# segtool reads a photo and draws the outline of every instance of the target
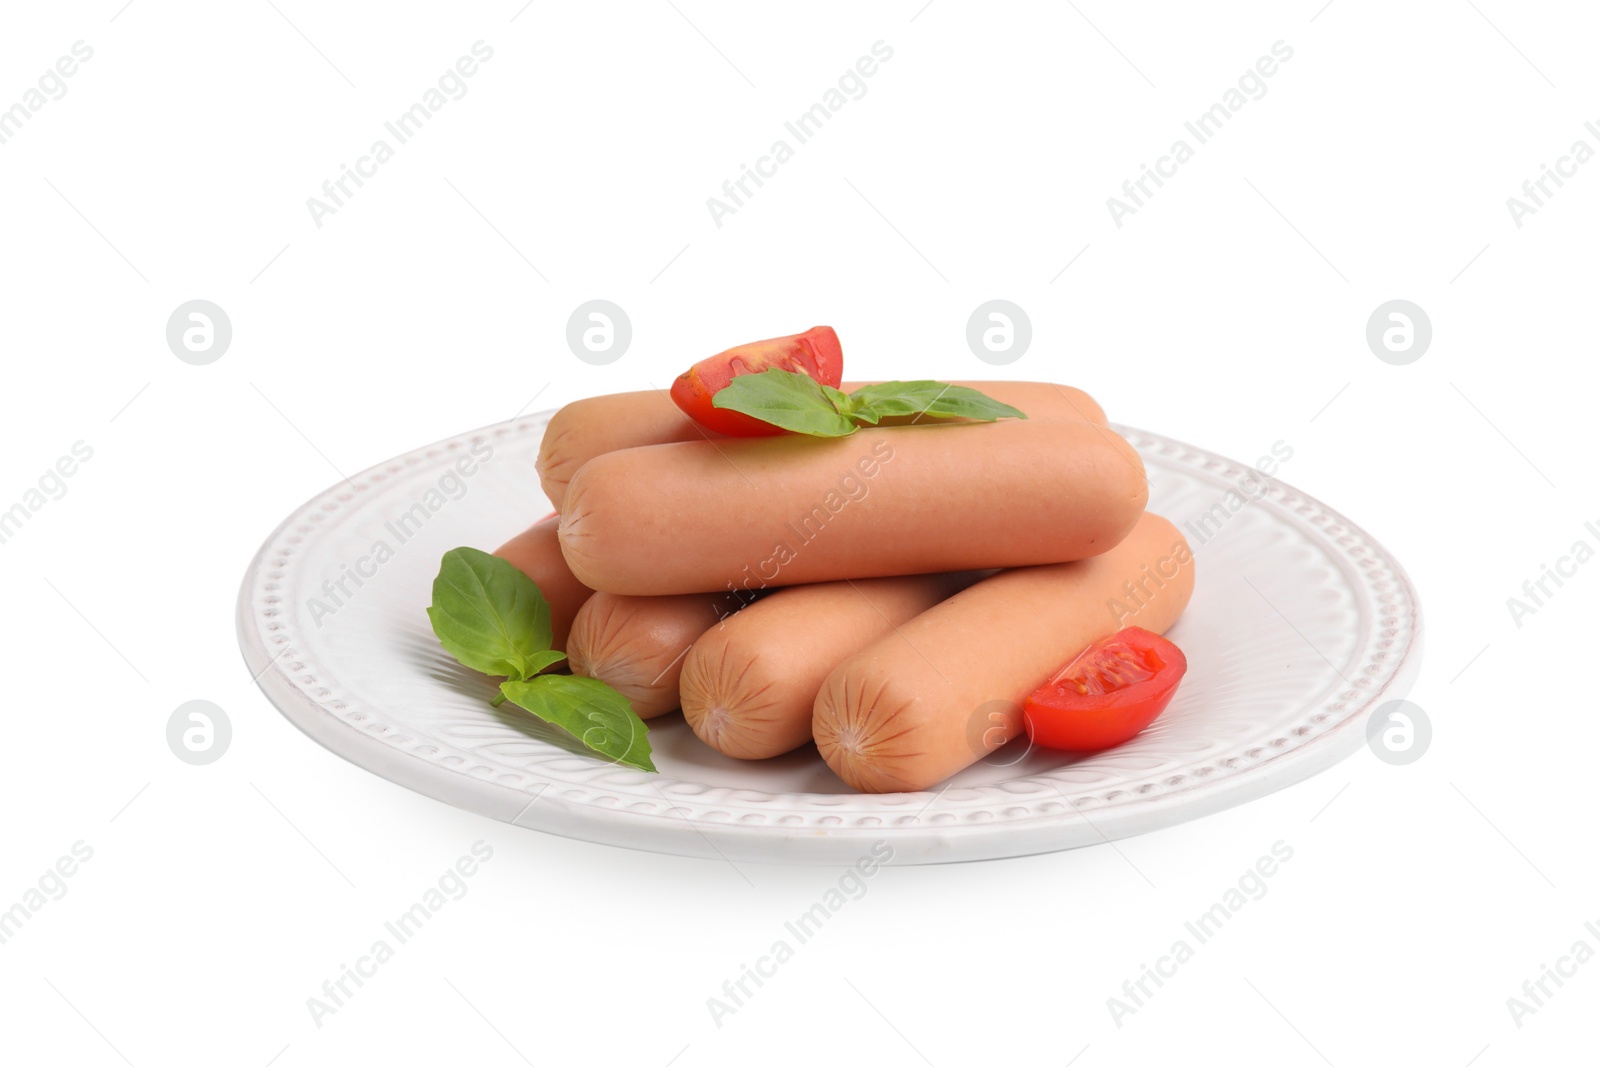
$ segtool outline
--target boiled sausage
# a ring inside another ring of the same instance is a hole
[[[1022,702],[1091,642],[1131,625],[1162,634],[1187,605],[1194,583],[1194,560],[1181,534],[1165,519],[1146,513],[1133,532],[1110,552],[1078,562],[1010,570],[986,579],[944,601],[843,661],[826,679],[815,702],[812,727],[820,754],[844,781],[865,793],[928,789],[976,761],[1022,731]]]
[[[842,579],[1056,563],[1093,556],[1112,548],[1130,531],[1145,506],[1148,486],[1138,452],[1106,427],[1082,421],[1003,420],[999,423],[870,428],[845,438],[822,439],[791,435],[656,445],[605,453],[584,464],[570,485],[559,531],[564,555],[575,576],[591,588],[635,596],[761,588]]]
[[[554,508],[561,509],[569,480],[584,463],[598,455],[627,447],[722,438],[720,434],[700,427],[677,407],[664,389],[597,396],[575,401],[558,410],[545,429],[536,466],[542,488]],[[1087,393],[1069,386],[1028,382],[970,381],[958,383],[976,388],[1040,421],[1077,418],[1102,424],[1107,420],[1099,405]],[[846,392],[866,383],[844,383]]]
[[[725,594],[641,597],[596,593],[586,602],[574,621],[567,649],[572,672],[608,683],[630,701],[635,713],[646,720],[679,708],[679,681],[684,659],[693,643],[742,604],[738,599]]]
[[[699,738],[724,754],[739,759],[761,759],[783,754],[811,741],[813,702],[825,679],[839,662],[982,576],[984,571],[957,574],[923,575],[821,583],[780,589],[708,631],[688,651],[680,681],[683,715]]]

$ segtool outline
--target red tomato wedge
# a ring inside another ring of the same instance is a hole
[[[1143,730],[1166,708],[1188,666],[1185,656],[1175,644],[1154,633],[1134,626],[1091,644],[1054,677],[1025,700],[1024,725],[1031,742],[1044,747],[1077,751],[1096,751],[1125,743]]]
[[[670,391],[672,398],[683,411],[702,426],[729,436],[758,436],[785,433],[783,429],[735,411],[713,407],[712,399],[734,376],[760,372],[773,368],[806,374],[818,381],[835,388],[839,387],[843,375],[841,346],[834,329],[819,325],[803,333],[743,344],[697,362],[674,381]]]

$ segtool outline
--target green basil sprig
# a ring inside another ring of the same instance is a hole
[[[617,762],[654,772],[646,726],[623,695],[602,681],[585,677],[540,673],[567,658],[564,653],[553,649],[549,604],[535,583],[508,561],[474,548],[462,547],[446,552],[433,585],[433,603],[427,610],[434,631],[445,650],[470,669],[506,678],[492,703],[496,707],[507,700],[540,719],[568,731],[594,751]]]
[[[969,387],[933,381],[895,381],[866,386],[848,394],[800,373],[771,368],[762,372],[735,376],[711,398],[714,407],[734,410],[789,431],[819,437],[847,437],[863,425],[877,425],[882,419],[912,416],[938,419],[957,418],[989,422],[1008,417],[1026,419],[1025,413]]]

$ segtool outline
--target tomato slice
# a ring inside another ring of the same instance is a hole
[[[1148,726],[1167,706],[1187,668],[1186,657],[1175,644],[1158,635],[1138,627],[1128,627],[1087,647],[1054,677],[1025,700],[1024,725],[1031,742],[1039,746],[1077,751],[1097,751],[1127,742]]]
[[[743,344],[699,361],[675,380],[670,391],[672,398],[685,413],[706,428],[731,436],[758,436],[785,433],[782,429],[739,412],[713,407],[712,397],[738,375],[761,372],[773,368],[806,374],[818,381],[835,388],[841,384],[843,371],[841,345],[834,329],[819,325],[803,333]]]

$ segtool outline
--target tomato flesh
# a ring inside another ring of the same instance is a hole
[[[739,345],[698,362],[674,381],[670,391],[672,398],[685,413],[705,428],[730,436],[758,436],[779,434],[787,431],[739,412],[716,408],[711,400],[733,377],[774,368],[805,374],[836,389],[842,381],[842,349],[835,331],[829,326],[817,326],[803,333]]]
[[[1024,726],[1032,743],[1044,747],[1077,751],[1096,751],[1122,744],[1140,733],[1165,710],[1188,666],[1185,656],[1175,644],[1158,635],[1138,627],[1130,627],[1090,645],[1055,676],[1027,698],[1024,707]]]

